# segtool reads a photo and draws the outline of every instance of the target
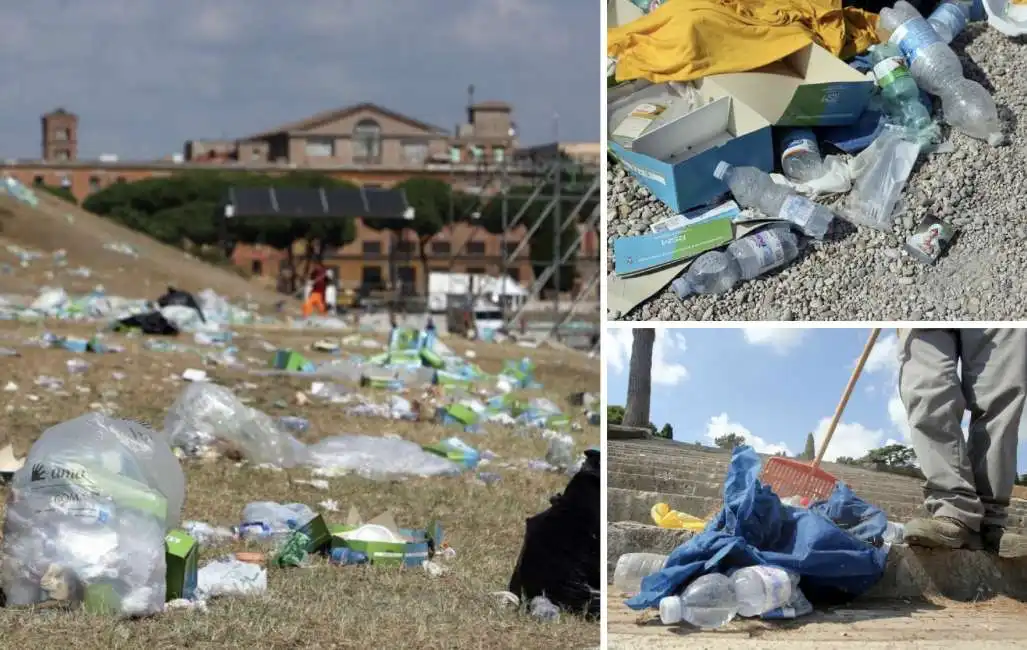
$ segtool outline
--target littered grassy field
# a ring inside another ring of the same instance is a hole
[[[448,572],[437,578],[422,570],[332,566],[318,557],[309,568],[270,569],[266,596],[211,600],[208,612],[174,611],[146,619],[121,621],[62,608],[0,609],[0,639],[6,648],[209,648],[220,647],[261,648],[587,648],[599,645],[599,626],[568,615],[551,625],[502,608],[489,594],[506,588],[523,539],[524,519],[548,507],[548,497],[564,488],[569,477],[527,468],[527,460],[545,457],[546,443],[538,434],[518,435],[512,429],[489,424],[481,434],[464,434],[441,425],[347,416],[344,407],[311,399],[301,407],[296,393],[310,391],[310,379],[252,374],[246,370],[204,364],[200,352],[211,350],[182,335],[178,344],[193,350],[162,352],[143,349],[144,337],[109,335],[106,342],[126,347],[121,353],[77,355],[66,350],[33,348],[23,342],[45,330],[64,335],[89,335],[96,327],[58,324],[30,325],[0,322],[0,346],[18,349],[20,358],[0,358],[0,386],[12,381],[18,389],[0,393],[0,443],[12,443],[19,458],[45,428],[103,406],[118,416],[161,425],[166,412],[186,383],[178,378],[186,368],[204,368],[214,381],[232,389],[251,406],[273,415],[307,417],[312,427],[299,438],[309,443],[334,434],[397,435],[424,444],[456,434],[478,449],[494,451],[496,459],[479,469],[500,474],[500,480],[487,486],[472,471],[460,477],[377,482],[353,476],[328,479],[327,491],[292,480],[314,478],[305,468],[279,473],[223,459],[182,461],[187,487],[183,519],[225,526],[238,525],[244,504],[259,500],[304,503],[316,509],[326,498],[338,502],[340,512],[323,512],[328,521],[342,523],[351,505],[368,519],[389,508],[401,527],[421,527],[438,518],[457,557],[443,562]],[[579,408],[568,405],[567,396],[575,391],[600,391],[599,361],[579,353],[545,348],[527,349],[511,344],[471,344],[445,339],[459,354],[473,348],[476,363],[489,372],[498,372],[504,359],[532,357],[544,390],[525,394],[549,397],[584,426],[573,434],[579,451],[600,442],[599,428],[586,424]],[[312,341],[340,333],[238,328],[235,342],[241,360],[261,369],[270,357],[261,341],[299,350],[315,361],[329,357],[308,351]],[[263,549],[260,545],[235,544],[202,550],[201,563],[233,551]],[[65,362],[76,357],[90,363],[86,371],[72,375]],[[41,375],[64,381],[60,390],[35,385]],[[352,346],[343,351],[367,354],[375,351]],[[382,402],[387,394],[359,389]]]

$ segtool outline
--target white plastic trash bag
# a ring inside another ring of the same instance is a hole
[[[308,464],[330,474],[354,473],[367,479],[387,480],[409,476],[427,477],[436,476],[456,476],[462,472],[462,468],[452,461],[424,450],[415,443],[401,439],[353,435],[327,438],[308,448]]]
[[[0,552],[0,583],[10,605],[27,605],[52,600],[82,602],[95,609],[132,617],[162,612],[165,595],[165,532],[179,524],[184,496],[184,478],[178,462],[162,435],[140,424],[92,413],[63,423],[45,431],[30,450],[23,467],[15,473],[7,503],[4,536]]]
[[[279,430],[269,415],[245,405],[227,388],[208,382],[189,384],[170,408],[165,418],[164,428],[171,444],[193,455],[218,440],[233,444],[251,462],[289,468],[297,464],[303,452],[302,445]]]

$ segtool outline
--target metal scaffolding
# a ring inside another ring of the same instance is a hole
[[[600,204],[599,200],[600,178],[598,165],[584,165],[565,159],[557,153],[556,159],[537,164],[500,163],[490,170],[484,168],[481,173],[486,180],[477,202],[461,220],[474,221],[473,213],[483,214],[497,200],[501,214],[500,274],[502,291],[500,301],[503,311],[505,328],[514,329],[521,318],[533,308],[539,309],[544,288],[551,284],[553,289],[550,293],[552,326],[546,335],[560,339],[562,330],[580,310],[589,296],[598,303],[598,289],[601,273],[598,246],[594,252],[595,272],[583,280],[582,290],[565,308],[561,304],[562,269],[569,263],[580,261],[586,233],[592,231],[599,233]],[[542,267],[529,288],[527,298],[515,308],[511,308],[507,299],[506,282],[510,269],[530,247],[530,241],[548,220],[552,224],[553,252],[551,259],[528,258],[533,270]],[[512,249],[508,247],[508,235],[526,224],[525,216],[540,206],[542,211]],[[473,235],[470,231],[465,238],[451,247],[449,267],[462,255]],[[471,285],[467,293],[472,305],[485,293],[485,288]],[[564,235],[576,222],[585,228],[574,230],[572,242],[564,248]],[[512,191],[512,179],[531,189],[527,194],[519,194]],[[521,204],[511,216],[511,202]],[[585,215],[583,211],[591,200],[595,204]],[[499,186],[493,192],[488,189],[497,181]]]

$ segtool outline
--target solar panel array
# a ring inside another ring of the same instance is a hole
[[[409,206],[403,191],[377,188],[343,188],[321,189],[295,188],[230,188],[226,202],[234,207],[233,217],[271,217],[275,216],[298,218],[364,218],[377,223],[398,225],[402,220]]]

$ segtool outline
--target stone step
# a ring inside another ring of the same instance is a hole
[[[862,598],[873,599],[915,599],[938,596],[960,601],[981,600],[1001,594],[1016,599],[1027,599],[1027,558],[1005,560],[984,552],[933,550],[899,545],[891,548],[883,578]],[[634,552],[667,553],[686,541],[691,535],[650,526],[619,522],[608,525],[608,554],[612,556],[613,567],[621,554]],[[608,574],[608,581],[612,581],[612,569]],[[611,593],[611,599],[615,599],[620,595]]]

